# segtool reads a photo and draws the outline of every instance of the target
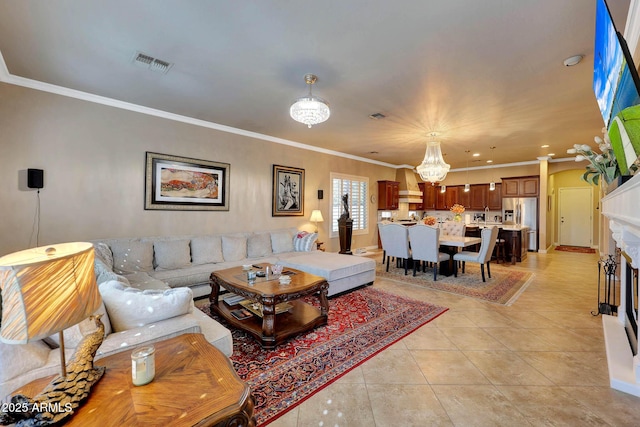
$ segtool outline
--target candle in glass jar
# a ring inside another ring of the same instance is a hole
[[[148,346],[140,347],[134,350],[131,355],[132,363],[132,381],[134,385],[139,386],[147,384],[152,381],[155,375],[155,350],[154,346],[150,345]]]

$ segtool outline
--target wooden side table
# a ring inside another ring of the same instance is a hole
[[[143,386],[134,386],[131,377],[131,349],[96,361],[95,366],[102,365],[108,368],[100,381],[94,385],[87,400],[68,420],[65,426],[83,426],[92,425],[109,426],[160,425],[183,426],[222,426],[255,427],[253,414],[254,402],[247,384],[240,380],[227,357],[207,341],[202,334],[185,334],[154,344],[156,372],[153,382]],[[12,393],[34,396],[40,392],[53,377],[35,380]]]

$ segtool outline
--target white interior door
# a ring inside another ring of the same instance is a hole
[[[558,205],[559,211],[559,222],[558,226],[559,234],[559,245],[590,247],[592,243],[593,221],[592,215],[593,211],[592,189],[585,187],[580,187],[576,188],[560,188]]]

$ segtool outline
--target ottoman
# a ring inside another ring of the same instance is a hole
[[[314,251],[302,255],[294,256],[281,261],[284,266],[297,269],[309,273],[320,276],[325,278],[329,284],[328,297],[348,291],[361,286],[372,284],[375,279],[376,264],[374,260],[366,257],[363,257],[318,251]]]

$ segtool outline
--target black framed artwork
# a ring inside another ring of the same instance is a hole
[[[304,216],[304,185],[305,173],[304,169],[297,168],[278,165],[273,165],[272,200],[272,216]]]

